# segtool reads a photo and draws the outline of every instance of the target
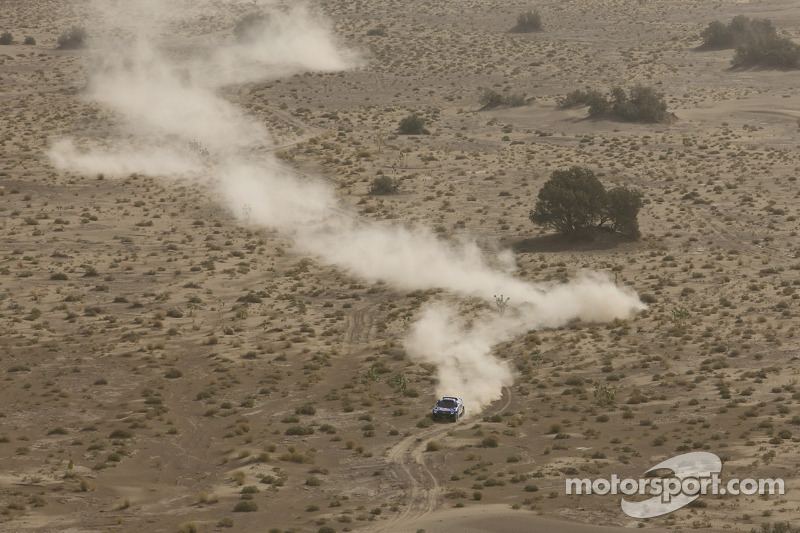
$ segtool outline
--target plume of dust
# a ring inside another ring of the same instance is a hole
[[[306,69],[335,70],[355,65],[353,54],[337,45],[329,27],[301,6],[269,16],[271,30],[246,43],[228,43],[203,56],[165,51],[159,40],[177,24],[186,2],[108,0],[108,5],[124,8],[123,17],[108,8],[102,20],[122,26],[105,28],[109,34],[133,36],[134,41],[100,47],[105,52],[90,73],[87,96],[113,109],[125,121],[124,134],[112,148],[79,149],[71,139],[54,142],[48,154],[53,164],[60,169],[122,177],[134,172],[163,177],[186,177],[211,185],[233,214],[249,223],[274,227],[293,237],[298,249],[368,280],[381,280],[401,289],[443,289],[492,302],[496,293],[513,297],[509,311],[503,316],[485,313],[466,325],[451,308],[441,305],[428,308],[411,328],[405,347],[416,360],[435,363],[439,367],[440,393],[465,396],[473,413],[500,396],[503,387],[513,382],[511,367],[491,354],[492,346],[534,327],[555,327],[576,318],[595,322],[626,317],[643,307],[635,295],[600,277],[587,274],[565,285],[549,286],[528,283],[510,275],[515,262],[509,250],[490,257],[472,240],[446,244],[428,230],[393,224],[360,222],[338,203],[331,187],[322,181],[294,175],[261,149],[271,143],[265,127],[217,93],[223,83],[248,81]],[[202,147],[202,154],[190,150],[193,144]]]
[[[469,413],[478,413],[490,403],[501,397],[503,388],[511,385],[514,380],[513,370],[507,362],[492,354],[493,347],[531,329],[560,327],[575,319],[592,322],[628,318],[645,307],[632,290],[617,287],[609,278],[595,272],[581,272],[573,282],[552,286],[536,286],[539,296],[529,301],[519,301],[503,314],[484,311],[467,322],[455,308],[439,303],[425,307],[405,340],[404,346],[410,358],[437,366],[437,395],[453,395],[463,397]]]

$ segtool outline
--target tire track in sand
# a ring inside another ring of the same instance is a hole
[[[439,505],[443,488],[425,461],[425,449],[429,440],[444,436],[452,427],[451,423],[430,428],[406,437],[388,451],[387,457],[388,463],[392,466],[396,465],[399,469],[400,477],[405,479],[405,487],[401,489],[406,507],[400,514],[383,524],[378,524],[364,530],[371,533],[379,533],[390,532],[401,526],[405,526],[414,521],[427,515],[436,509]],[[511,402],[511,390],[506,386],[503,390],[503,404],[494,414],[501,414],[508,408]]]

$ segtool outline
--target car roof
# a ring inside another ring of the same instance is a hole
[[[442,400],[454,400],[459,401],[462,399],[460,398],[448,396],[444,396],[443,398],[442,396]]]

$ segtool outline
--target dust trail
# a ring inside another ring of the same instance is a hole
[[[330,185],[320,180],[296,178],[269,154],[270,134],[255,118],[219,95],[222,85],[275,77],[306,70],[331,71],[357,67],[358,55],[339,45],[329,23],[302,5],[286,9],[245,7],[240,3],[143,0],[94,2],[101,19],[98,35],[114,36],[94,40],[95,57],[88,73],[86,96],[114,111],[123,124],[118,137],[105,141],[105,149],[85,140],[55,139],[48,154],[54,166],[64,170],[121,177],[136,172],[160,177],[192,179],[202,183],[217,195],[233,215],[249,223],[276,228],[293,237],[297,249],[370,281],[381,280],[401,289],[441,288],[463,296],[491,301],[496,293],[512,297],[512,306],[503,318],[490,314],[479,315],[468,328],[451,309],[441,305],[426,309],[412,327],[406,344],[411,357],[439,365],[441,392],[469,397],[471,413],[500,396],[502,387],[514,381],[510,366],[492,356],[492,346],[530,328],[562,325],[575,318],[597,321],[628,317],[643,307],[633,292],[618,288],[605,278],[587,274],[568,284],[552,286],[529,283],[512,276],[513,258],[509,251],[486,255],[474,241],[444,242],[427,229],[359,221],[342,207]],[[207,12],[230,22],[226,28],[216,28],[199,42],[191,28],[208,24]],[[249,27],[244,38],[234,39],[234,23],[248,14],[257,23]]]
[[[439,303],[427,306],[413,325],[404,346],[412,358],[437,365],[438,391],[439,396],[460,395],[472,412],[477,412],[502,396],[502,387],[513,384],[513,371],[507,362],[493,355],[493,347],[531,329],[560,327],[575,319],[593,322],[629,317],[645,308],[633,291],[617,287],[608,277],[592,272],[582,272],[570,283],[548,286],[537,286],[538,296],[512,306],[502,315],[496,311],[486,311],[466,321],[455,308]]]

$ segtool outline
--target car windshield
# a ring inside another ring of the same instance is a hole
[[[457,404],[455,400],[446,399],[442,399],[437,402],[437,406],[439,407],[448,408],[454,408],[458,405]]]

